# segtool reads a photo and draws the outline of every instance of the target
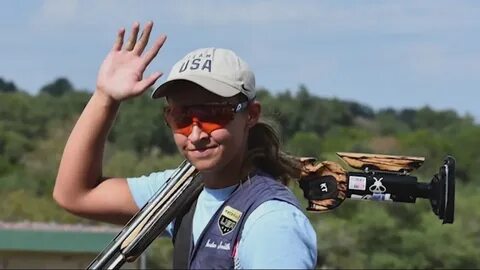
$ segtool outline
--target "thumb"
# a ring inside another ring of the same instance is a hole
[[[135,93],[140,94],[147,90],[147,89],[155,83],[157,79],[161,77],[164,74],[160,72],[156,72],[145,78],[137,83],[134,88]]]

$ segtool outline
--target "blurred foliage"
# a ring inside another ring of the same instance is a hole
[[[429,182],[442,163],[446,155],[453,155],[457,161],[456,215],[454,225],[443,225],[433,213],[428,200],[419,200],[414,204],[384,204],[376,202],[347,200],[336,210],[322,214],[307,213],[317,233],[318,249],[318,268],[416,269],[421,268],[476,268],[480,266],[480,185],[475,169],[480,168],[480,156],[477,152],[480,147],[480,126],[468,115],[462,117],[452,110],[436,111],[428,107],[397,110],[389,108],[376,111],[362,104],[334,99],[328,99],[313,95],[302,84],[296,92],[286,91],[274,94],[265,89],[258,90],[258,98],[262,103],[264,116],[276,122],[281,132],[285,150],[297,156],[314,156],[321,160],[331,160],[346,166],[334,153],[348,151],[401,155],[422,156],[426,158],[424,165],[414,173],[421,182]],[[16,88],[15,84],[0,79],[0,172],[1,190],[0,219],[8,221],[30,220],[35,221],[75,223],[92,223],[86,220],[75,217],[58,207],[50,197],[64,145],[76,120],[91,96],[91,92],[78,90],[65,78],[60,78],[41,88],[37,95],[30,95]],[[136,176],[159,170],[176,167],[182,159],[175,146],[161,114],[163,103],[151,100],[147,94],[123,103],[115,124],[109,136],[104,157],[104,173],[113,176]],[[159,239],[148,248],[148,264],[153,268],[167,268],[171,267],[172,249],[169,239]],[[303,196],[296,183],[291,183],[291,187],[299,198]],[[306,200],[300,200],[306,207]]]
[[[8,82],[0,78],[0,92],[17,92],[18,90],[14,83],[12,82]]]
[[[66,93],[74,91],[73,85],[65,78],[58,78],[53,82],[49,84],[46,85],[40,89],[40,93],[45,93],[54,96],[61,96],[65,94]]]

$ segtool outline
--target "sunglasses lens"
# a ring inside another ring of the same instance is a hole
[[[174,129],[184,128],[191,125],[192,123],[192,118],[184,111],[180,108],[174,108],[168,107],[165,109],[164,116],[166,121],[169,126]]]
[[[203,123],[212,123],[221,125],[225,125],[229,123],[233,118],[233,114],[232,110],[230,106],[224,106],[203,106],[191,109],[191,114]]]
[[[208,122],[201,122],[200,124],[200,128],[208,134],[209,134],[214,131],[218,129],[224,128],[225,126],[226,125],[216,123]]]

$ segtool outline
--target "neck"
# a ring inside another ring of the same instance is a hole
[[[231,173],[207,172],[202,172],[203,182],[205,187],[212,189],[219,189],[224,188],[238,184],[239,184],[241,178],[240,177],[236,177]]]

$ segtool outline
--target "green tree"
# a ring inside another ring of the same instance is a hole
[[[170,130],[167,126],[163,118],[163,111],[164,103],[159,100],[152,100],[147,93],[138,98],[128,101],[123,104],[109,138],[109,140],[122,149],[132,149],[139,154],[148,153],[152,147],[158,147],[163,152],[167,154],[173,154],[178,151],[173,141]]]
[[[14,83],[6,81],[1,78],[0,79],[0,92],[17,92],[18,90]]]
[[[321,146],[322,142],[320,137],[316,133],[312,132],[304,132],[300,131],[300,132],[295,133],[293,137],[288,141],[287,147],[286,147],[289,153],[299,156],[304,156],[319,157],[321,154]]]
[[[74,91],[74,87],[73,86],[68,79],[64,78],[59,78],[54,81],[44,86],[40,89],[40,93],[45,93],[54,96],[61,96],[65,94],[66,93]]]

